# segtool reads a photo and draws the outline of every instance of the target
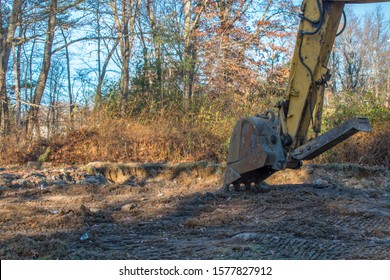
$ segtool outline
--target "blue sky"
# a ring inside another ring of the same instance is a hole
[[[390,2],[381,2],[383,3],[364,4],[349,4],[353,10],[357,15],[362,15],[367,12],[371,12],[375,10],[378,5],[382,6],[384,14],[388,17],[390,16]]]

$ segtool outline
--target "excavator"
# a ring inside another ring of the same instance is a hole
[[[234,127],[230,140],[224,184],[229,189],[237,190],[263,184],[264,180],[276,172],[287,168],[294,169],[301,168],[303,160],[311,160],[358,132],[371,132],[371,126],[369,120],[364,117],[355,117],[332,129],[320,135],[325,88],[331,76],[330,71],[327,66],[336,36],[345,29],[346,19],[344,11],[345,4],[352,3],[362,3],[385,2],[390,0],[304,0],[301,6],[300,23],[290,70],[289,80],[284,99],[276,104],[275,110],[269,110],[264,113],[240,119]],[[314,138],[307,139],[308,132],[311,128]],[[339,32],[339,26],[342,16],[344,24]]]

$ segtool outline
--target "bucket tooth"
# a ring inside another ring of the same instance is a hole
[[[226,183],[227,182],[231,182],[229,183],[233,182],[237,181],[237,180],[242,177],[241,176],[238,172],[234,170],[234,168],[230,166],[231,167],[227,167],[225,178]]]

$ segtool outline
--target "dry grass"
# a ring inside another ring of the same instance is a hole
[[[35,161],[50,147],[51,151],[46,161],[58,164],[83,164],[94,161],[125,162],[179,162],[202,161],[225,162],[231,132],[237,119],[246,115],[252,115],[264,111],[266,104],[274,104],[276,100],[238,104],[224,100],[207,100],[199,103],[189,114],[177,107],[161,107],[153,111],[148,107],[134,115],[126,117],[119,117],[114,115],[107,109],[103,109],[96,113],[90,112],[82,116],[83,120],[76,129],[69,129],[57,135],[52,135],[50,139],[39,139],[32,141],[27,141],[17,135],[12,135],[0,142],[0,164],[21,164],[31,161]],[[323,163],[336,162],[351,162],[371,165],[390,166],[390,129],[389,122],[374,123],[374,129],[372,133],[360,133],[317,158],[315,162]]]
[[[25,163],[29,161],[36,161],[50,146],[51,152],[48,157],[48,161],[57,164],[76,164],[94,161],[129,162],[180,162],[205,160],[210,161],[223,161],[227,146],[227,140],[230,136],[232,125],[228,119],[212,120],[204,113],[188,117],[183,116],[179,117],[173,114],[148,116],[118,118],[107,115],[91,115],[86,123],[78,128],[61,134],[52,136],[50,140],[39,139],[34,141],[18,140],[14,137],[7,138],[1,145],[0,164],[14,164]]]

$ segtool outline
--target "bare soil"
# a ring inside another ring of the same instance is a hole
[[[25,168],[0,168],[0,259],[390,259],[390,173],[388,169],[366,167],[354,165],[307,165],[302,169],[276,173],[267,182],[270,186],[251,191],[229,192],[223,189],[221,182],[223,168],[216,165],[185,165],[179,166],[155,165],[126,165],[116,166],[97,163],[84,167],[68,167],[37,170]]]

